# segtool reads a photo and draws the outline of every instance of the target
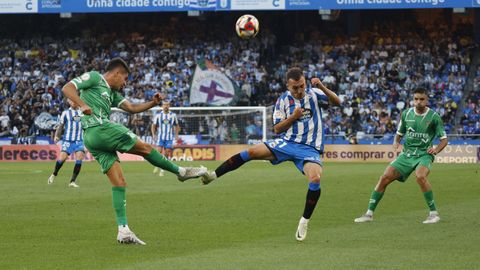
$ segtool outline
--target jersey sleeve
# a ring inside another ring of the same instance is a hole
[[[157,112],[157,115],[156,113],[152,119],[153,126],[154,125],[158,125],[157,121],[158,121],[159,114]]]
[[[112,107],[116,107],[119,108],[122,103],[126,101],[126,99],[117,91],[112,91],[113,99],[112,103]]]
[[[60,117],[59,122],[60,124],[64,125],[66,121],[66,111],[63,111]]]
[[[441,118],[438,114],[435,114],[434,118],[435,130],[435,136],[440,139],[444,139],[447,138],[446,133],[445,131],[443,122]]]
[[[286,119],[286,113],[284,108],[285,108],[284,100],[280,97],[281,98],[278,98],[276,103],[273,115],[273,125],[275,125]]]
[[[172,125],[174,126],[178,126],[178,121],[177,117],[175,113],[173,113],[172,116]]]
[[[396,133],[401,136],[403,136],[404,135],[406,131],[406,127],[405,122],[406,111],[404,111],[401,115],[401,116],[397,131]]]
[[[97,72],[96,71],[93,71],[82,74],[81,76],[77,77],[69,82],[73,83],[78,90],[88,89],[96,85],[98,85],[101,79],[101,75]]]
[[[318,100],[324,102],[328,102],[328,97],[324,92],[317,88],[313,88],[311,89],[312,91],[316,96]]]

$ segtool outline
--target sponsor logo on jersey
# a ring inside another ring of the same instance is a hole
[[[302,116],[300,118],[301,121],[309,121],[309,120],[312,116],[313,115],[311,109],[304,109],[303,113],[302,111]]]
[[[80,78],[84,81],[86,81],[90,79],[90,74],[89,73],[85,73],[81,75]]]
[[[411,138],[420,139],[423,141],[421,142],[427,143],[429,139],[429,135],[425,133],[417,132],[411,127],[410,126],[407,130],[407,134],[406,132],[407,137]]]

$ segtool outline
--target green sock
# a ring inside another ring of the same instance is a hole
[[[147,161],[156,167],[158,167],[178,175],[179,171],[179,166],[171,162],[158,152],[157,150],[153,149],[148,155],[144,157]]]
[[[436,209],[435,202],[433,198],[433,194],[432,190],[428,191],[423,193],[423,194],[427,204],[431,212],[432,211],[436,211]]]
[[[374,190],[371,195],[371,196],[368,207],[369,210],[374,211],[378,204],[382,198],[384,194],[383,192],[378,192]]]
[[[112,197],[113,207],[115,211],[117,225],[127,225],[126,208],[126,197],[125,195],[126,191],[126,187],[121,187],[115,186],[117,187],[112,187]]]

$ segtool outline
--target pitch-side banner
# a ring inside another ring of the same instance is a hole
[[[427,8],[465,8],[480,7],[480,0],[0,0],[0,13],[95,13],[138,12],[153,12],[170,11],[174,12],[194,10],[217,11],[244,10],[310,10],[329,9],[334,10],[357,9],[404,9]]]
[[[0,13],[37,13],[38,11],[38,4],[37,0],[0,0]]]
[[[329,9],[334,10],[357,9],[403,9],[426,8],[451,8],[480,7],[480,0],[217,0],[217,10],[302,10],[310,10]]]
[[[44,13],[107,13],[130,12],[160,12],[164,11],[169,12],[173,12],[195,10],[199,10],[212,11],[216,9],[217,5],[217,0],[35,0],[39,2],[39,12]]]
[[[202,68],[202,64],[197,64],[190,87],[190,104],[205,104],[211,106],[234,105],[238,97],[235,93],[239,90],[235,83],[218,69],[208,68]]]
[[[394,160],[400,153],[400,151],[394,151],[391,145],[326,145],[322,160],[328,161],[341,162],[389,162]],[[480,145],[448,145],[442,152],[435,157],[435,163],[480,163]]]

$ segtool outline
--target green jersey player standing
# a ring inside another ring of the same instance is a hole
[[[119,58],[114,58],[109,62],[103,75],[95,71],[88,72],[74,79],[65,85],[62,90],[65,95],[79,106],[84,115],[81,120],[84,131],[84,144],[100,165],[103,173],[107,175],[112,185],[112,197],[118,228],[117,241],[121,243],[145,244],[128,228],[126,214],[126,184],[116,151],[125,152],[141,156],[154,166],[164,169],[177,175],[180,181],[201,176],[206,173],[206,167],[183,168],[169,161],[150,145],[140,140],[137,136],[122,125],[114,123],[109,121],[111,107],[118,107],[130,113],[139,113],[158,105],[165,96],[157,92],[150,101],[139,104],[132,104],[122,96],[119,92],[126,84],[130,70],[126,62]],[[76,91],[79,89],[80,95]]]
[[[373,212],[383,196],[387,186],[395,180],[404,182],[414,170],[416,178],[430,211],[428,217],[423,223],[428,224],[437,223],[440,219],[433,197],[432,188],[427,178],[434,160],[434,156],[443,150],[448,143],[442,120],[436,112],[427,107],[428,101],[428,96],[426,90],[422,88],[418,88],[413,91],[414,107],[403,111],[393,145],[394,150],[398,149],[402,137],[405,136],[405,140],[402,153],[393,161],[390,164],[380,178],[373,192],[372,192],[367,211],[363,216],[355,219],[356,223],[371,221],[373,220]],[[436,136],[440,139],[439,145],[435,147],[432,146],[432,141]]]

